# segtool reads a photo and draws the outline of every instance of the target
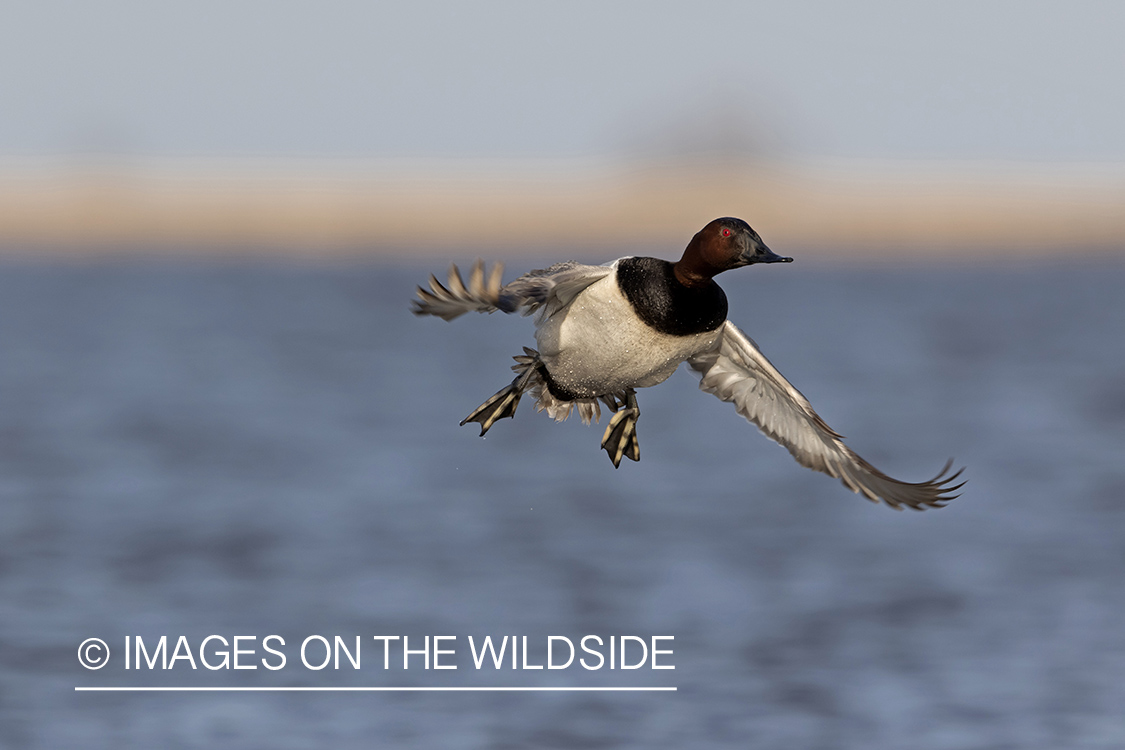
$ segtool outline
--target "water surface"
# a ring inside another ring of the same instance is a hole
[[[552,423],[527,402],[482,440],[457,421],[511,378],[509,358],[532,340],[529,320],[492,315],[447,322],[410,316],[407,301],[430,268],[170,263],[59,265],[5,261],[0,275],[0,745],[15,748],[269,747],[630,748],[1118,748],[1125,743],[1125,283],[1121,264],[991,270],[763,268],[723,276],[734,318],[860,454],[897,478],[927,479],[951,456],[968,466],[965,495],[944,510],[902,514],[864,501],[827,477],[806,471],[680,370],[666,385],[640,392],[642,462],[614,469],[598,447],[602,428]],[[462,657],[457,670],[303,670],[125,672],[120,649],[104,671],[86,672],[74,658],[80,640],[97,635],[119,650],[125,636],[271,635],[295,642],[309,634],[372,635],[472,635],[674,635],[674,671],[477,671]],[[75,694],[75,685],[676,685],[676,694]]]

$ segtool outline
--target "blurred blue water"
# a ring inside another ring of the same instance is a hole
[[[951,455],[968,466],[966,494],[946,509],[918,514],[868,504],[829,478],[802,469],[682,371],[661,387],[640,392],[642,462],[614,470],[598,446],[602,428],[552,423],[528,404],[483,439],[457,421],[510,379],[510,356],[532,342],[530,321],[494,316],[445,322],[411,317],[407,301],[430,268],[166,263],[41,264],[8,260],[0,271],[0,745],[14,748],[257,747],[1032,748],[1125,747],[1125,423],[1125,266],[1113,263],[998,269],[762,268],[724,275],[733,317],[862,455],[900,479],[926,479]],[[98,673],[81,669],[74,654],[80,640],[97,635],[119,649],[125,635],[212,635],[406,635],[501,635],[675,635],[675,671],[476,673],[464,657],[457,671],[217,672],[128,673],[117,660]],[[676,685],[678,693],[582,694],[75,694],[75,685],[254,685]]]

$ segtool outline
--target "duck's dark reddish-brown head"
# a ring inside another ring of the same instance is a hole
[[[695,235],[687,247],[681,259],[674,266],[675,275],[680,282],[687,286],[698,286],[706,284],[718,273],[756,263],[792,262],[792,258],[779,256],[771,251],[747,222],[737,218],[726,217],[713,220]]]

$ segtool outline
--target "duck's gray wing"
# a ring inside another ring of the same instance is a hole
[[[446,287],[431,274],[428,290],[419,287],[417,293],[420,300],[414,300],[413,312],[417,315],[434,315],[449,321],[468,312],[492,312],[499,310],[507,313],[520,312],[526,316],[546,304],[566,305],[582,290],[612,272],[613,266],[592,266],[570,261],[553,265],[548,268],[529,272],[505,286],[501,285],[503,263],[496,263],[486,277],[484,261],[478,259],[471,269],[467,283],[463,282],[458,266],[452,265]]]
[[[882,500],[895,509],[907,506],[920,511],[928,507],[940,507],[957,496],[952,494],[962,485],[951,485],[961,472],[946,476],[952,465],[952,460],[931,480],[918,483],[901,482],[881,472],[845,445],[841,437],[814,410],[804,395],[788,382],[748,337],[728,320],[714,349],[689,359],[689,365],[702,374],[700,388],[724,401],[733,403],[740,414],[759,427],[764,434],[786,448],[801,465],[840,479],[845,486],[873,501]]]

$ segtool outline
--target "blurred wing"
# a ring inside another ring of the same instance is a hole
[[[553,265],[546,269],[532,271],[518,278],[503,288],[500,294],[500,308],[510,313],[520,308],[523,315],[528,315],[547,305],[548,314],[567,305],[583,290],[613,272],[616,267],[616,261],[606,265],[593,266],[569,261]]]
[[[497,263],[485,279],[485,265],[479,258],[472,267],[467,284],[463,282],[457,265],[452,265],[446,288],[431,274],[429,290],[418,288],[413,310],[416,315],[434,315],[450,321],[467,312],[492,312],[499,310],[508,313],[519,311],[525,316],[550,303],[567,304],[582,290],[611,272],[613,266],[592,266],[579,264],[573,261],[557,264],[545,269],[529,272],[505,286],[501,286],[503,263]]]
[[[881,500],[897,510],[906,505],[919,511],[929,507],[940,507],[957,496],[950,494],[963,485],[950,486],[961,472],[946,476],[952,464],[951,460],[933,480],[919,483],[901,482],[883,473],[856,454],[842,442],[842,437],[826,424],[803,395],[782,376],[750,339],[733,324],[727,320],[719,342],[714,349],[689,360],[690,366],[702,374],[699,388],[735,405],[737,412],[759,427],[764,434],[786,448],[801,465],[840,479],[845,486],[873,501]]]

